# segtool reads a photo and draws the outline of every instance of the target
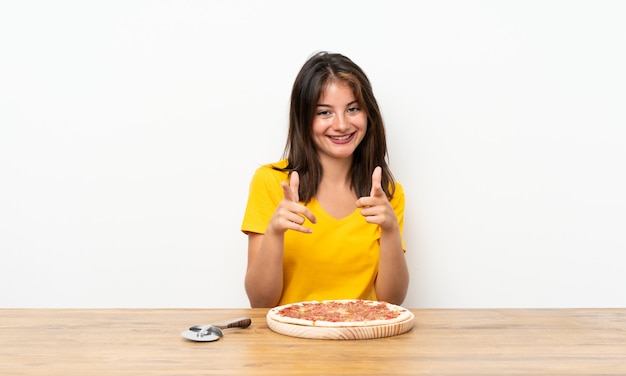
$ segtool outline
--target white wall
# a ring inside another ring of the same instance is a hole
[[[280,158],[285,140],[289,91],[298,69],[310,54],[321,49],[344,53],[363,67],[372,81],[387,123],[392,170],[408,194],[405,233],[412,280],[405,307],[547,307],[626,306],[624,263],[626,259],[626,147],[626,3],[618,1],[316,1],[145,1],[4,1],[0,7],[0,307],[248,307],[242,283],[246,259],[246,237],[239,232],[250,177],[257,166]]]

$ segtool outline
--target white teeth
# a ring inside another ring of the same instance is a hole
[[[343,140],[348,139],[351,135],[349,134],[347,135],[338,137],[330,136],[332,139],[339,140]]]

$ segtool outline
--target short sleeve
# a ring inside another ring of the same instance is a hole
[[[403,188],[401,184],[395,181],[395,191],[390,203],[396,215],[399,224],[400,234],[402,242],[402,248],[406,253],[406,248],[403,235],[404,223],[405,196]]]
[[[246,234],[251,232],[264,234],[271,218],[278,204],[283,196],[281,181],[288,181],[287,173],[273,168],[272,165],[265,165],[257,169],[251,180],[248,199],[241,229]]]

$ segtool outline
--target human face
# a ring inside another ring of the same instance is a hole
[[[322,159],[330,158],[335,159],[351,159],[355,150],[365,136],[367,125],[367,117],[364,110],[357,102],[352,89],[349,85],[340,81],[331,81],[327,85],[318,102],[316,112],[312,124],[312,138],[318,154]]]

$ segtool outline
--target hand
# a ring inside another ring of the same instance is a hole
[[[284,197],[280,202],[275,211],[271,219],[268,228],[268,232],[270,230],[283,233],[288,230],[293,230],[305,233],[312,233],[311,229],[304,226],[305,218],[311,222],[316,224],[316,219],[312,212],[306,207],[300,204],[298,191],[299,185],[299,174],[294,170],[291,174],[289,185],[285,182],[280,182],[284,193]]]
[[[372,186],[370,196],[359,198],[356,203],[357,207],[361,208],[360,212],[365,218],[368,223],[377,224],[383,229],[392,228],[397,225],[397,217],[383,190],[381,185],[382,175],[382,168],[377,165],[372,174]]]

